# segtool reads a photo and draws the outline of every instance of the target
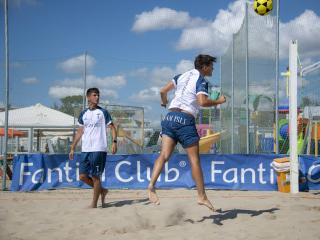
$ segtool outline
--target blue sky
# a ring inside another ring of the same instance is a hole
[[[9,27],[10,71],[10,104],[21,107],[28,106],[39,102],[50,107],[62,97],[75,94],[82,94],[84,52],[87,51],[87,73],[88,87],[97,86],[102,90],[102,102],[145,107],[145,118],[157,121],[163,111],[159,106],[159,88],[175,75],[192,68],[193,59],[199,53],[208,53],[219,57],[229,45],[231,35],[239,29],[243,18],[243,1],[217,0],[200,0],[196,1],[174,0],[70,0],[66,1],[58,0],[9,0]],[[280,0],[280,18],[281,24],[280,47],[280,57],[285,63],[287,56],[287,44],[290,39],[298,39],[300,45],[301,59],[307,64],[320,59],[320,0]],[[210,80],[218,84],[219,76],[218,71]],[[2,54],[4,51],[3,32],[0,39]],[[1,6],[1,26],[3,26],[3,6]],[[0,102],[4,102],[4,94],[1,90]],[[4,54],[0,58],[3,67]]]

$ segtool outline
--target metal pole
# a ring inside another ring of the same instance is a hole
[[[231,63],[231,98],[232,98],[231,103],[231,127],[232,125],[231,132],[231,153],[234,154],[234,40],[235,36],[233,33],[232,40],[232,46]]]
[[[87,73],[86,74],[87,65],[86,67],[87,63],[87,51],[85,51],[84,58],[84,78],[83,93],[83,111],[86,107],[86,90],[87,86],[85,85],[87,85],[86,81],[86,77]]]
[[[219,59],[220,63],[219,70],[220,70],[219,75],[220,81],[219,79],[220,83],[220,88],[221,94],[223,94],[222,81],[222,58],[220,55]],[[220,105],[219,110],[219,121],[220,123],[219,130],[222,131],[222,108]],[[219,153],[222,153],[222,138],[221,136],[219,143],[219,147],[220,151]]]
[[[299,193],[299,182],[298,184],[299,170],[298,158],[297,147],[297,140],[298,136],[297,131],[298,131],[297,124],[297,41],[291,41],[289,48],[289,67],[290,71],[289,90],[289,132],[290,140],[289,138],[290,146],[290,187],[291,193]]]
[[[8,37],[8,0],[4,0],[4,6],[5,26],[5,119],[4,136],[5,142],[4,146],[3,167],[3,172],[2,191],[6,190],[6,182],[7,162],[8,132],[8,121],[9,101],[9,58]]]
[[[245,20],[246,28],[245,26],[246,34],[246,74],[246,114],[246,126],[247,124],[246,133],[246,152],[248,155],[250,150],[249,143],[250,145],[249,136],[249,78],[248,80],[249,72],[249,59],[248,40],[249,42],[248,31],[248,3],[246,3],[245,16]]]
[[[276,94],[275,101],[275,122],[276,132],[275,136],[276,148],[276,154],[280,153],[279,152],[279,114],[278,110],[279,104],[279,10],[280,6],[279,5],[280,1],[278,0],[277,0],[276,5],[277,3],[276,10],[276,63],[275,70],[276,68],[275,85],[275,90]]]

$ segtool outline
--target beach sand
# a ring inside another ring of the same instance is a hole
[[[111,190],[107,196],[107,205],[96,209],[87,208],[91,200],[93,190],[71,189],[65,189],[26,193],[0,192],[0,240],[27,239],[33,240],[92,239],[122,239],[126,240],[145,239],[245,239],[309,239],[320,239],[320,191],[301,193],[295,195],[277,192],[220,191],[208,190],[207,194],[218,210],[213,213],[205,207],[196,204],[196,190],[175,189],[171,190],[158,190],[161,204],[157,206],[149,203],[146,190]]]

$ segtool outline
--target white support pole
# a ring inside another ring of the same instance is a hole
[[[298,130],[297,125],[297,67],[297,45],[298,45],[297,41],[291,41],[289,47],[289,68],[290,72],[289,85],[289,125],[290,147],[290,189],[291,193],[299,193],[299,167],[297,149],[297,140],[298,136],[297,131]]]
[[[28,133],[28,153],[32,153],[33,151],[33,144],[34,130],[33,128],[29,128]]]
[[[278,112],[279,104],[279,18],[280,0],[277,0],[276,3],[276,66],[275,85],[275,90],[276,94],[275,99],[275,134],[275,143],[276,148],[275,150],[276,154],[279,154],[279,110]]]

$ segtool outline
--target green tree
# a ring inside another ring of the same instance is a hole
[[[60,99],[61,104],[54,103],[54,104],[53,108],[70,115],[72,116],[77,115],[75,116],[79,115],[79,113],[82,107],[83,101],[83,96],[79,95],[74,95],[72,96],[68,96]]]
[[[197,120],[196,118],[196,123],[199,124],[200,122],[200,116],[201,118],[201,123],[204,124],[209,124],[211,123],[210,120],[212,118],[212,114],[213,108],[211,109],[208,108],[204,109],[200,109],[201,113],[199,113]]]
[[[271,104],[273,101],[270,97],[263,95],[259,95],[255,97],[253,101],[253,111],[257,111],[259,107],[260,103],[260,100],[264,98],[265,99],[269,101]]]
[[[302,109],[307,106],[311,106],[312,104],[312,102],[309,97],[305,96],[306,97],[303,97],[300,104],[300,108],[302,108]]]

